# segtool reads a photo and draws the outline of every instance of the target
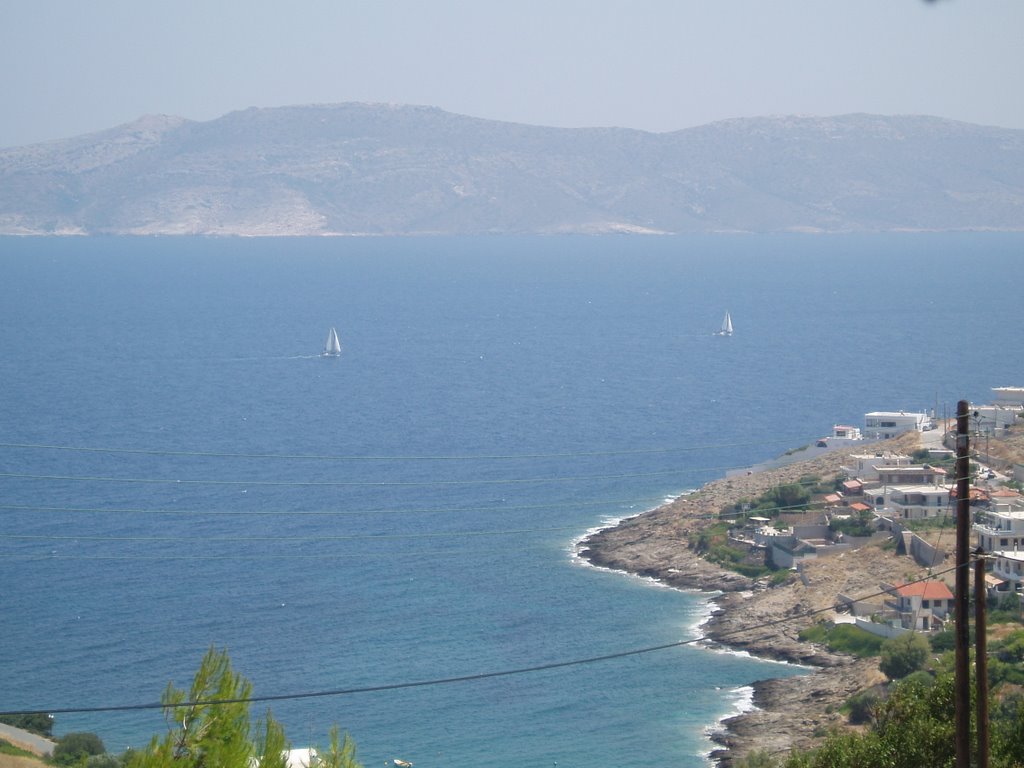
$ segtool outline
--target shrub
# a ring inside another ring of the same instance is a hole
[[[96,734],[88,732],[72,732],[58,739],[53,752],[53,760],[56,764],[66,766],[74,765],[92,756],[105,754],[106,750],[101,739]]]
[[[874,711],[881,700],[881,697],[875,689],[867,689],[856,694],[848,699],[845,706],[848,714],[849,721],[853,724],[863,724],[871,721],[874,715]]]
[[[928,640],[924,636],[912,631],[884,641],[881,646],[881,660],[879,666],[880,670],[891,680],[898,680],[923,668],[930,651]]]
[[[880,638],[853,625],[844,623],[835,625],[830,627],[824,624],[817,624],[799,632],[800,639],[804,641],[825,644],[830,650],[847,653],[862,658],[878,655],[882,642]]]

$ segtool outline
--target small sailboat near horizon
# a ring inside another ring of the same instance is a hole
[[[331,327],[327,336],[323,352],[321,356],[326,357],[340,357],[341,351],[340,342],[335,328]]]
[[[733,326],[730,313],[727,309],[720,330],[714,334],[718,336],[731,336],[733,333]]]

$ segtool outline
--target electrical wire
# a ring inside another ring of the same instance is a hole
[[[108,705],[92,707],[51,707],[32,709],[0,711],[0,716],[44,714],[78,714],[133,711],[198,706],[217,706],[241,703],[255,703],[333,697],[463,683],[546,671],[603,662],[693,645],[706,641],[706,638],[692,638],[686,640],[606,654],[511,669],[479,673],[443,678],[340,689],[334,689],[236,698],[184,701],[169,707],[162,703],[152,703],[129,705]],[[767,629],[785,623],[813,617],[820,614],[837,610],[841,604],[835,603],[825,607],[760,623],[751,627],[744,627],[719,634],[714,640],[716,644],[735,635]],[[954,571],[960,566],[954,566],[936,574],[906,583],[906,585],[916,584]],[[888,590],[884,590],[856,598],[858,602],[889,594]]]
[[[456,462],[460,461],[537,459],[668,454],[740,447],[756,447],[791,442],[781,438],[776,440],[694,446],[625,450],[508,454],[427,455],[342,455],[251,453],[216,452],[208,451],[181,451],[146,449],[134,449],[23,443],[0,443],[0,448],[64,451],[71,452],[183,457],[300,460],[341,462],[358,461],[371,461],[375,462],[392,461],[412,462],[435,461]]]
[[[534,484],[589,481],[613,480],[691,474],[704,471],[715,472],[728,471],[742,467],[724,467],[679,469],[648,472],[595,475],[497,479],[399,481],[287,481],[141,478],[123,478],[103,476],[47,475],[24,473],[0,473],[0,478],[53,481],[98,482],[139,484],[194,485],[265,487],[409,487]]]

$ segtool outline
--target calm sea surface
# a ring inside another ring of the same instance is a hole
[[[704,729],[734,709],[750,681],[793,672],[786,667],[690,646],[515,675],[415,687],[392,686],[557,664],[695,638],[707,601],[573,561],[573,543],[590,528],[646,509],[738,466],[754,464],[827,433],[836,421],[860,424],[869,410],[951,408],[960,397],[987,402],[990,387],[1024,384],[1019,342],[1024,325],[1024,237],[1017,235],[908,235],[860,237],[296,239],[0,239],[0,710],[119,706],[154,702],[170,680],[185,688],[207,647],[225,648],[260,696],[378,688],[383,690],[273,702],[295,745],[324,741],[332,723],[352,733],[367,766],[399,756],[422,766],[700,766],[709,747]],[[113,751],[142,743],[165,727],[159,710],[57,716],[57,731],[96,730]],[[317,357],[329,327],[337,326],[344,350],[340,360]],[[732,339],[712,336],[727,308],[737,329]]]

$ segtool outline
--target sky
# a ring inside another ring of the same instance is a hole
[[[100,131],[154,113],[206,121],[238,109],[318,103],[365,102],[427,105],[474,117],[558,127],[623,127],[663,133],[723,119],[764,115],[925,114],[1008,128],[1024,128],[1024,0],[512,0],[0,0],[0,148]]]

